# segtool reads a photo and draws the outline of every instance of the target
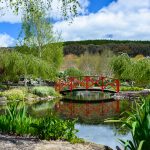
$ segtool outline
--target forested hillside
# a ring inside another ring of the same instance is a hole
[[[87,52],[94,54],[98,52],[99,53],[100,53],[104,50],[110,50],[114,52],[116,54],[124,53],[128,53],[128,55],[133,57],[139,54],[141,54],[145,56],[150,56],[150,41],[126,41],[108,40],[88,40],[84,41],[72,41],[64,42],[64,46],[63,51],[64,51],[64,55],[70,54],[74,54],[78,56]],[[1,49],[11,50],[13,48],[0,48]]]
[[[135,56],[139,54],[141,54],[145,56],[150,56],[150,41],[124,41],[106,40],[89,40],[85,41],[69,41],[64,43],[64,54],[66,55],[71,53],[72,54],[78,55],[78,56],[82,54],[87,51],[90,53],[100,53],[104,50],[110,50],[117,54],[120,53],[128,53],[130,57],[131,56]]]

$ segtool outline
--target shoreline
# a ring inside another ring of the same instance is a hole
[[[30,137],[14,136],[4,134],[0,134],[0,149],[3,150],[114,150],[106,146],[99,144],[97,144],[85,141],[84,143],[80,143],[72,144],[66,141],[60,141],[58,140],[54,141],[52,140],[48,141],[44,140],[40,140],[34,137]]]

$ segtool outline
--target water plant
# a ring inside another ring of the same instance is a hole
[[[123,113],[124,117],[120,119],[116,120],[106,120],[106,122],[117,122],[122,124],[122,127],[127,127],[130,131],[132,136],[132,140],[128,140],[126,141],[119,139],[120,141],[123,145],[125,150],[148,150],[148,149],[150,146],[150,98],[148,97],[144,99],[142,99],[138,102],[135,102],[135,107],[133,107],[131,111],[125,111],[127,112]]]
[[[78,141],[78,139],[76,135],[75,135],[77,131],[75,128],[75,122],[77,121],[63,120],[57,117],[52,114],[51,116],[47,117],[45,117],[35,118],[29,115],[27,111],[27,108],[24,103],[20,104],[21,103],[13,103],[7,107],[4,113],[5,114],[0,115],[0,132],[10,134],[21,135],[26,136],[24,135],[39,137],[37,138],[49,140],[51,139],[55,140],[57,139],[71,141]]]

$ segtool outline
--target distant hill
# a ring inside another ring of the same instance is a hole
[[[79,56],[87,51],[90,53],[100,53],[104,50],[110,50],[117,54],[120,53],[127,53],[131,56],[135,56],[139,54],[141,54],[145,56],[150,56],[150,41],[126,41],[108,40],[88,40],[84,41],[69,41],[64,43],[64,54],[66,55],[71,53]]]
[[[104,50],[110,50],[114,52],[115,54],[126,53],[130,54],[128,55],[133,57],[139,54],[141,54],[145,56],[150,56],[150,41],[132,41],[110,40],[87,40],[83,41],[70,41],[64,42],[64,47],[63,52],[64,50],[64,55],[70,54],[74,54],[78,56],[87,52],[95,54],[93,53],[100,53]],[[2,48],[1,46],[0,50],[4,49],[7,50],[11,50],[13,49],[12,47],[6,48]]]

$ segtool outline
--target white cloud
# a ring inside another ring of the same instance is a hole
[[[74,40],[95,39],[101,39],[108,38],[112,37],[112,39],[116,39],[123,40],[121,39],[136,40],[149,40],[150,38],[150,0],[135,0],[137,1],[129,0],[119,0],[116,2],[112,2],[109,6],[102,9],[95,13],[83,16],[80,16],[74,19],[74,23],[70,24],[66,21],[58,22],[54,24],[54,30],[61,31],[62,33],[62,38],[65,40]]]
[[[8,7],[6,3],[4,3],[0,2],[0,7],[4,8],[2,9],[0,9],[0,22],[4,22],[15,23],[20,23],[21,21],[21,14],[15,15],[12,10]]]
[[[0,34],[0,47],[9,47],[14,46],[16,41],[14,41],[16,40],[12,38],[12,37],[7,34]]]
[[[62,5],[62,1],[58,0],[53,0],[51,4],[51,9],[48,13],[48,17],[49,16],[54,19],[56,20],[60,20],[62,17],[62,13],[61,9]],[[88,13],[87,7],[89,6],[89,0],[78,0],[80,5],[83,7],[77,7],[77,10],[78,14],[83,15]],[[67,9],[67,13],[70,17],[70,11],[71,10]],[[44,0],[46,1],[48,0]],[[70,5],[71,7],[71,4]]]

